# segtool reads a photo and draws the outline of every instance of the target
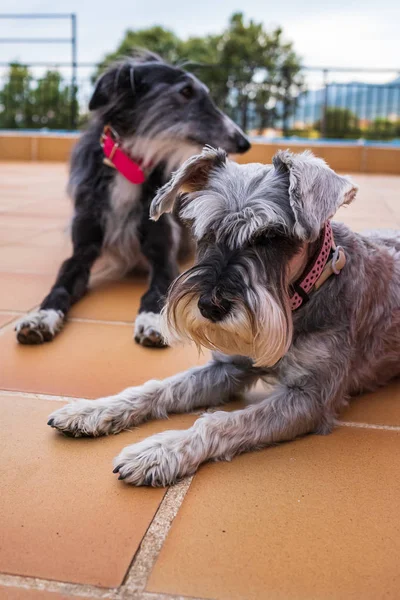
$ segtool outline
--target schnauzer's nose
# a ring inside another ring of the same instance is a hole
[[[223,299],[216,301],[209,295],[204,295],[199,298],[198,305],[199,310],[202,316],[207,319],[213,322],[217,322],[222,320],[228,313],[231,307],[231,303],[227,300]]]
[[[249,150],[251,146],[251,144],[247,138],[241,134],[237,133],[239,134],[236,134],[235,143],[237,148],[237,152],[239,153],[243,153]]]

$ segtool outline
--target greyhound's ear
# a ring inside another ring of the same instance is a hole
[[[135,75],[135,69],[132,63],[127,62],[125,63],[115,64],[104,73],[100,77],[95,84],[95,88],[89,103],[89,110],[93,111],[108,105],[114,99],[116,94],[123,92],[130,93],[134,97],[136,88]]]
[[[132,57],[136,64],[156,62],[158,63],[162,63],[166,64],[161,56],[145,48],[139,47],[134,47],[129,55]]]
[[[303,240],[314,241],[318,236],[325,222],[333,216],[340,206],[351,203],[356,195],[358,188],[348,176],[340,176],[327,166],[324,160],[317,158],[309,151],[299,154],[295,154],[288,151],[280,151],[273,157],[273,163],[276,170],[289,172],[289,197],[295,220],[294,233]]]
[[[150,211],[150,218],[157,221],[163,213],[172,211],[175,201],[178,196],[202,190],[207,186],[208,181],[211,171],[225,166],[227,155],[225,151],[221,149],[216,149],[206,145],[200,154],[192,157],[185,162],[172,176],[168,183],[159,189],[151,204]]]

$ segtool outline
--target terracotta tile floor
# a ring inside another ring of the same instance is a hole
[[[165,429],[189,427],[197,415],[177,416],[166,422],[155,422],[114,437],[92,440],[72,440],[59,436],[46,426],[46,416],[70,397],[94,398],[155,377],[164,377],[207,359],[192,349],[159,351],[140,348],[132,340],[132,323],[145,281],[127,281],[96,287],[72,310],[70,320],[61,335],[52,343],[39,347],[18,347],[13,330],[15,319],[39,304],[51,284],[60,261],[69,254],[69,240],[65,233],[71,208],[65,196],[66,165],[2,163],[0,171],[0,600],[44,600],[72,598],[165,598],[321,600],[400,598],[400,381],[378,392],[356,399],[343,414],[341,424],[330,437],[312,437],[240,457],[229,463],[205,465],[194,478],[167,490],[128,488],[111,474],[112,459],[123,446]],[[337,215],[355,229],[400,226],[400,177],[355,175],[360,187],[359,199],[350,207]],[[258,389],[251,398],[261,397]]]

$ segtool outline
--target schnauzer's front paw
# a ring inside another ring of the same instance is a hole
[[[61,329],[64,323],[64,314],[62,311],[50,309],[44,309],[30,313],[17,322],[15,328],[18,342],[22,344],[40,344],[46,342],[51,341]]]
[[[48,425],[71,437],[96,437],[109,434],[114,434],[119,432],[125,428],[125,421],[122,420],[123,414],[116,414],[110,403],[100,401],[82,400],[78,400],[66,405],[55,411],[49,416]]]
[[[134,329],[134,338],[137,343],[147,347],[165,347],[166,344],[162,336],[160,323],[161,319],[160,314],[149,312],[141,312],[136,319]]]
[[[191,429],[182,431],[168,431],[157,434],[146,439],[139,443],[126,447],[114,460],[114,473],[119,473],[119,479],[123,479],[127,483],[138,486],[164,487],[175,483],[184,477],[193,474],[197,469],[201,461],[189,448],[191,437]]]

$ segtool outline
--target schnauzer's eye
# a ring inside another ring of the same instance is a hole
[[[187,99],[192,99],[195,93],[194,89],[191,85],[187,85],[180,90],[180,94],[186,98]]]
[[[259,247],[257,248],[263,247],[270,246],[272,241],[275,244],[279,242],[283,237],[278,233],[273,231],[269,231],[257,235],[251,240],[250,247]]]
[[[275,236],[269,232],[264,232],[261,234],[259,233],[253,236],[250,243],[251,246],[264,245],[272,238]]]

